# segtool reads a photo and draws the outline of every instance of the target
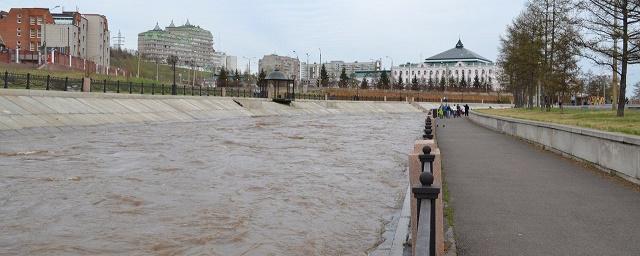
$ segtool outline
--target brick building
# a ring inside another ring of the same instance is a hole
[[[6,48],[15,50],[16,49],[31,51],[38,51],[38,48],[43,44],[43,37],[42,35],[45,24],[53,24],[53,17],[47,8],[13,8],[8,12],[3,12],[0,15],[0,35]]]

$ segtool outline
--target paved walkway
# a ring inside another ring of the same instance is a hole
[[[541,150],[520,140],[480,127],[465,119],[440,120],[438,131],[438,142],[443,154],[443,166],[453,208],[458,251],[459,255],[640,255],[640,193],[613,180],[599,175],[553,153]]]

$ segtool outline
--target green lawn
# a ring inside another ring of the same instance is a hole
[[[562,111],[558,109],[554,109],[550,112],[541,111],[540,109],[488,109],[486,110],[478,110],[479,112],[484,113],[509,117],[537,121],[547,122],[568,125],[583,127],[613,132],[617,132],[635,135],[640,135],[640,111],[626,110],[623,118],[616,117],[615,112],[608,110],[595,110],[565,109]]]

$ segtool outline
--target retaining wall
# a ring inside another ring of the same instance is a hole
[[[576,127],[495,116],[476,112],[472,112],[469,119],[476,123],[494,130],[511,135],[542,145],[547,148],[593,164],[606,171],[621,177],[636,184],[640,184],[640,136],[635,136]]]
[[[336,101],[298,100],[289,106],[276,103],[265,99],[220,97],[123,94],[103,93],[91,93],[33,90],[0,89],[0,130],[10,130],[27,128],[73,126],[174,121],[188,121],[207,120],[230,117],[277,115],[332,114],[367,113],[399,113],[422,112],[407,102],[358,102]]]

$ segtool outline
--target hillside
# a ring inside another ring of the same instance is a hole
[[[138,57],[126,52],[113,49],[111,55],[111,66],[122,68],[127,70],[132,74],[132,78],[136,77],[137,73]],[[147,80],[156,80],[156,63],[148,61],[142,60],[140,62],[140,78]],[[173,78],[173,73],[171,68],[169,65],[161,64],[158,67],[158,79],[163,83],[171,83]],[[194,72],[187,69],[181,68],[176,68],[176,79],[180,80],[180,74],[182,74],[182,78],[185,82],[190,80],[193,73]],[[197,74],[198,79],[201,79],[202,77],[211,78],[213,73],[209,72],[202,72],[198,71]]]

